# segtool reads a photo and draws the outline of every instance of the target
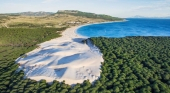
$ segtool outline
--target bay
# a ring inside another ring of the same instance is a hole
[[[120,22],[114,22],[104,23],[94,24],[83,26],[77,29],[77,33],[84,36],[89,37],[118,37],[135,36],[170,36],[170,19],[125,19],[128,21]]]

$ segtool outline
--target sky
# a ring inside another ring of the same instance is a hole
[[[79,10],[85,12],[90,12],[100,14],[105,14],[117,17],[121,17],[123,18],[136,16],[136,15],[148,17],[161,17],[170,16],[170,0],[0,0],[0,13],[14,13],[31,11],[34,12],[41,11],[52,12],[56,12],[59,10]]]

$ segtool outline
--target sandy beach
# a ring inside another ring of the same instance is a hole
[[[71,27],[62,32],[62,36],[43,43],[39,44],[40,47],[26,54],[26,57],[22,58],[23,57],[19,57],[16,61],[16,63],[20,64],[18,71],[19,70],[23,69],[25,73],[25,78],[29,78],[38,81],[44,79],[48,82],[53,82],[53,80],[61,81],[65,80],[65,83],[70,85],[78,83],[82,83],[83,81],[89,79],[91,83],[92,82],[99,78],[101,70],[100,71],[101,63],[102,62],[103,62],[102,54],[101,54],[99,49],[88,40],[86,45],[81,41],[85,39],[88,38],[77,34],[75,30],[79,27]]]

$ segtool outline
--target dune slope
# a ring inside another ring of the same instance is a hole
[[[68,28],[68,29],[62,33],[62,37],[50,40],[40,44],[40,47],[26,54],[27,56],[23,58],[21,57],[20,57],[15,61],[20,65],[18,70],[23,69],[25,73],[25,77],[28,78],[33,79],[38,81],[44,79],[48,82],[52,82],[54,80],[62,81],[65,80],[65,83],[70,84],[82,83],[83,81],[89,79],[91,83],[92,82],[100,77],[100,70],[101,62],[103,62],[102,54],[100,53],[99,49],[95,46],[88,39],[87,44],[82,43],[82,40],[87,38],[74,33],[77,28],[77,27]]]

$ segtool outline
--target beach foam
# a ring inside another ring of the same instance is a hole
[[[67,28],[62,34],[62,37],[50,40],[40,44],[39,43],[40,47],[26,54],[27,55],[25,58],[19,57],[16,61],[16,63],[20,64],[19,69],[23,69],[25,73],[25,77],[28,78],[39,81],[40,80],[44,79],[48,82],[52,82],[54,80],[63,81],[64,79],[66,84],[72,84],[81,83],[85,80],[89,79],[91,83],[100,77],[100,72],[101,62],[103,62],[102,54],[101,54],[99,50],[96,46],[92,44],[90,40],[87,40],[87,44],[82,43],[82,39],[83,40],[88,38],[79,35],[75,32],[78,27]]]

